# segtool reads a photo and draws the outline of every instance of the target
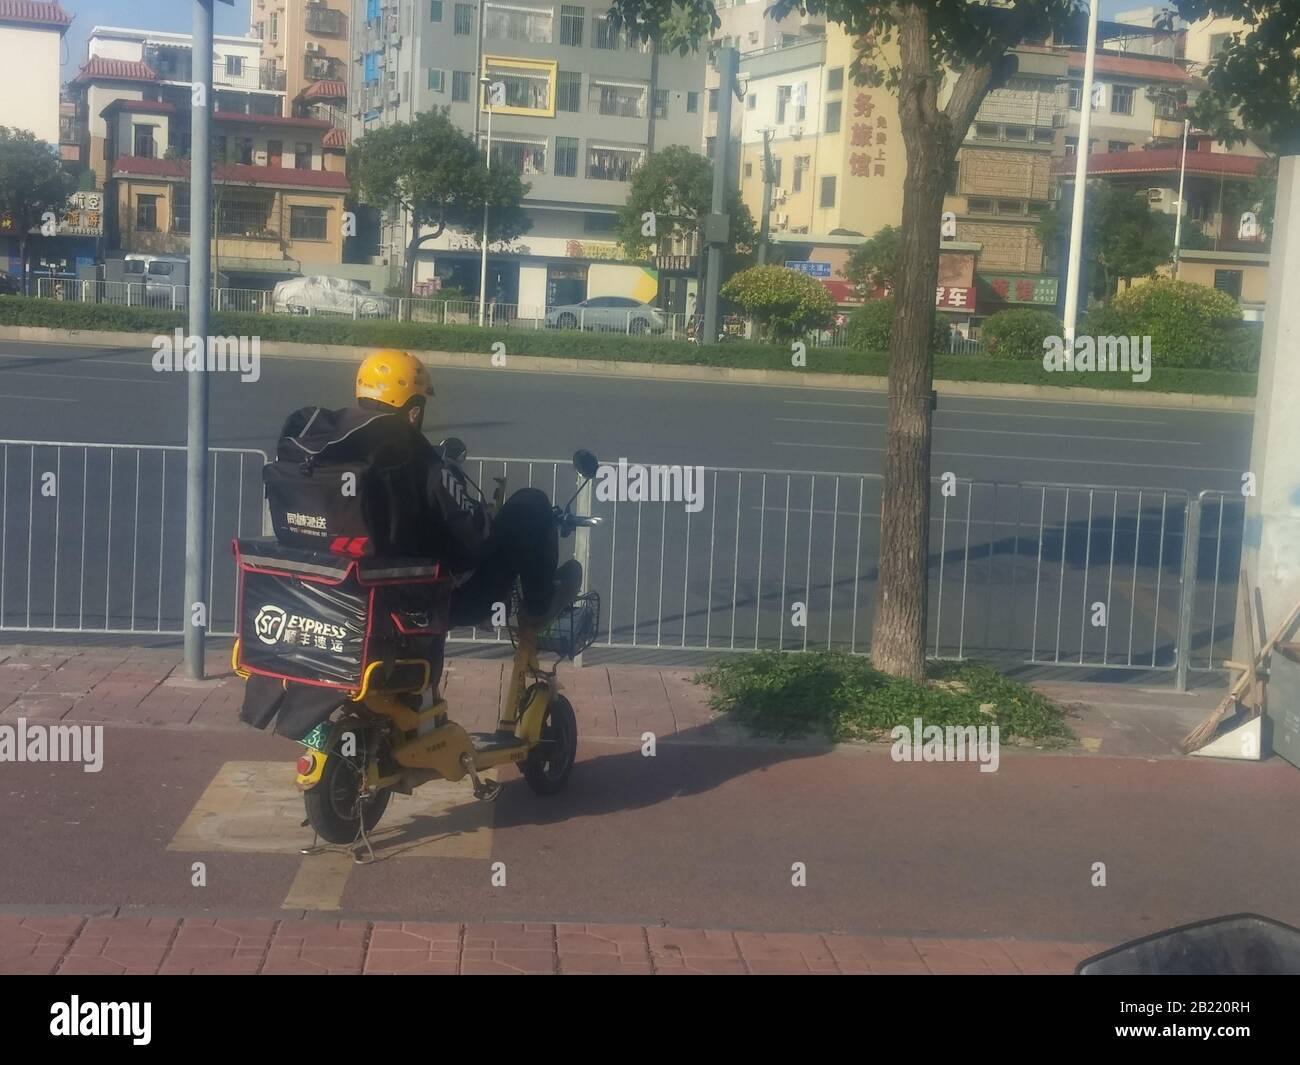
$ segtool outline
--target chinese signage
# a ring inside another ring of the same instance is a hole
[[[1057,302],[1058,290],[1058,278],[1052,277],[981,276],[981,280],[986,282],[995,295],[1004,302],[1046,305],[1053,305]]]
[[[73,194],[57,217],[57,236],[101,236],[103,232],[103,193],[95,191],[81,191]],[[0,232],[10,233],[17,232],[13,217],[7,214],[0,218]],[[31,234],[42,234],[42,223],[39,222],[30,229]]]
[[[853,121],[850,131],[850,143],[853,149],[849,156],[849,170],[853,177],[884,177],[886,173],[888,134],[887,120],[884,115],[875,115],[875,105],[870,93],[860,92],[855,96]]]
[[[784,264],[786,268],[793,269],[813,277],[822,278],[831,278],[831,263],[824,261],[803,261],[787,260]]]
[[[976,305],[976,295],[975,288],[970,286],[958,286],[938,285],[936,289],[935,307],[939,310],[960,311],[974,312]],[[892,295],[892,290],[888,288],[877,288],[873,293],[873,298],[882,298]]]

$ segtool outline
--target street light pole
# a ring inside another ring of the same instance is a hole
[[[203,679],[205,639],[211,605],[203,602],[207,566],[205,534],[209,518],[206,503],[208,464],[208,388],[206,362],[210,296],[211,206],[210,126],[213,71],[213,0],[194,0],[193,19],[191,118],[189,310],[188,315],[190,342],[198,344],[200,356],[198,368],[187,371],[187,411],[185,565],[183,615],[185,665],[189,679]]]
[[[708,245],[708,259],[706,273],[704,327],[699,339],[702,344],[712,344],[717,340],[719,323],[719,290],[721,282],[722,261],[729,236],[729,225],[726,210],[726,194],[728,190],[731,111],[738,68],[738,52],[732,46],[717,48],[715,64],[719,74],[717,124],[713,170],[711,213],[706,223],[706,241]]]
[[[1099,0],[1090,0],[1083,84],[1081,88],[1079,137],[1076,152],[1074,195],[1072,207],[1066,290],[1064,312],[1064,337],[1069,365],[1073,365],[1073,348],[1078,310],[1078,296],[1086,189],[1093,77],[1094,71]]]
[[[479,311],[479,326],[483,327],[485,323],[488,240],[489,208],[488,198],[486,194],[483,209],[483,219],[480,272]],[[488,77],[483,73],[479,80],[482,92],[487,105],[487,131],[486,164],[489,175],[491,169],[492,91]]]
[[[772,206],[773,177],[770,149],[770,141],[773,130],[768,127],[761,130],[763,141],[763,157],[762,161],[763,185],[760,232],[759,265],[766,265],[768,258],[768,246],[770,227],[770,214]]]
[[[1183,128],[1179,186],[1175,227],[1173,258],[1173,278],[1178,279],[1180,259],[1181,225],[1184,211],[1184,193],[1185,171],[1188,133],[1190,124],[1188,119],[1184,117]]]

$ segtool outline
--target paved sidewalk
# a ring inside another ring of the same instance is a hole
[[[938,939],[771,933],[615,925],[531,923],[450,923],[327,921],[299,918],[226,918],[107,916],[11,916],[0,916],[0,973],[25,975],[364,974],[457,975],[524,974],[593,975],[735,974],[916,975],[1039,975],[1071,973],[1078,962],[1110,945],[1037,942],[1002,939]]]
[[[0,722],[18,719],[224,729],[246,728],[238,720],[244,682],[230,672],[228,647],[208,655],[208,681],[194,682],[184,678],[178,648],[20,646],[0,649]],[[560,673],[561,685],[578,713],[580,736],[640,742],[643,732],[686,742],[746,744],[752,742],[747,733],[708,709],[708,691],[690,681],[697,669],[634,665],[590,665],[584,668],[566,667]],[[1219,698],[1212,688],[1184,694],[1126,684],[1052,681],[1036,685],[1070,711],[1070,723],[1080,741],[1072,753],[1148,758],[1180,756],[1176,742],[1209,713]],[[459,721],[469,730],[491,730],[509,673],[509,659],[455,655],[454,648],[445,668],[444,691]]]

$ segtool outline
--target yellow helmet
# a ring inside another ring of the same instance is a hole
[[[397,409],[402,409],[411,398],[434,394],[429,375],[422,363],[407,352],[394,349],[382,349],[367,357],[360,366],[357,374],[355,393],[357,400],[370,399]]]

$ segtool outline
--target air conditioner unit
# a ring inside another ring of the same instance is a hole
[[[307,42],[305,46],[305,51],[309,54],[314,54],[323,50],[317,42]]]
[[[779,211],[776,215],[776,226],[783,228],[788,224],[788,214]]]
[[[1149,188],[1147,191],[1148,202],[1152,204],[1160,204],[1164,202],[1164,198],[1165,190],[1158,188]]]
[[[796,125],[791,127],[790,128],[789,133],[793,139],[801,139],[803,132],[803,125]]]
[[[787,191],[781,188],[774,188],[772,193],[774,202],[779,203],[784,202],[787,197]]]

